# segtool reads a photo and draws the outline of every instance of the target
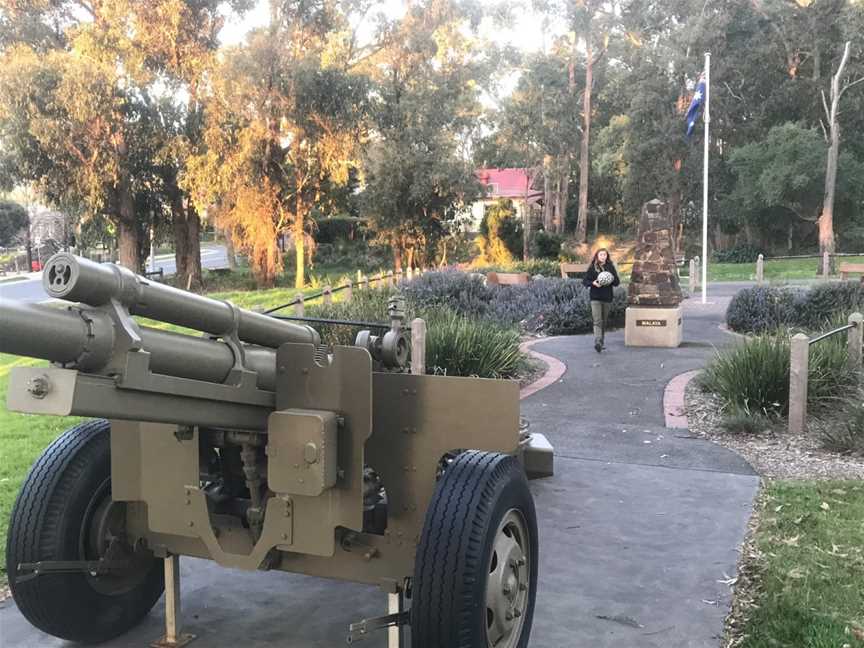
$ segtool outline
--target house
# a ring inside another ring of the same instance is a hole
[[[536,188],[535,184],[541,181],[540,174],[531,169],[519,168],[507,168],[501,169],[490,168],[486,169],[478,169],[475,173],[484,190],[484,196],[472,204],[469,222],[467,228],[469,232],[478,232],[487,207],[501,199],[511,199],[515,208],[517,217],[524,220],[526,209],[530,211],[532,220],[537,218],[542,208],[543,191]]]

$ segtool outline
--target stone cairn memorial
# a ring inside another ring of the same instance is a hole
[[[681,343],[682,323],[680,304],[682,298],[674,251],[674,224],[667,204],[656,199],[644,204],[640,216],[635,257],[628,292],[628,306],[626,314],[625,341],[628,346],[663,346],[676,347]]]

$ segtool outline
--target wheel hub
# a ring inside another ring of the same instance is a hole
[[[94,589],[106,595],[114,595],[123,593],[136,587],[146,578],[154,559],[152,553],[141,546],[132,547],[128,543],[125,530],[126,518],[125,503],[112,501],[109,480],[97,490],[90,502],[81,533],[80,548],[81,558],[85,560],[99,560],[124,561],[128,563],[128,568],[98,575],[90,574],[86,577]]]
[[[487,642],[489,648],[512,648],[518,644],[529,600],[530,574],[528,536],[524,520],[518,510],[512,509],[505,514],[495,536],[488,572],[486,602]]]

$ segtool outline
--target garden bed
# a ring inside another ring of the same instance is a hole
[[[758,474],[769,479],[864,479],[864,457],[846,456],[825,449],[818,429],[799,436],[791,436],[782,424],[766,422],[765,428],[758,435],[726,431],[722,425],[724,417],[722,403],[716,395],[701,391],[696,381],[690,381],[685,394],[689,429],[692,434],[709,440],[734,451],[746,459]]]

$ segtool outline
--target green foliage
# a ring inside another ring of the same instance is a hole
[[[726,321],[730,329],[745,333],[762,333],[785,327],[794,327],[812,330],[823,328],[830,323],[841,325],[852,312],[864,308],[864,290],[859,282],[839,282],[821,283],[805,289],[762,286],[744,289],[735,294],[727,310]]]
[[[854,398],[850,398],[828,417],[818,425],[823,445],[826,449],[843,454],[854,454],[864,456],[864,403],[864,394],[858,393]]]
[[[532,277],[539,275],[546,277],[553,278],[560,276],[560,265],[557,260],[547,259],[531,259],[527,261],[517,261],[507,264],[494,264],[490,265],[475,263],[470,268],[471,272],[486,274],[493,272],[504,272],[511,273],[524,272],[528,274]]]
[[[771,424],[766,418],[758,414],[742,414],[734,413],[723,418],[720,424],[721,428],[728,433],[754,436],[762,433],[769,429]]]
[[[3,200],[0,203],[0,247],[7,247],[13,245],[21,232],[29,224],[29,218],[26,209],[17,203]]]
[[[733,296],[727,309],[726,318],[727,325],[732,331],[752,333],[762,333],[776,330],[792,324],[796,314],[795,309],[796,295],[794,290],[764,286],[758,286],[740,291]]]
[[[511,378],[518,374],[522,365],[522,355],[519,349],[519,335],[516,329],[499,325],[491,321],[461,314],[441,304],[447,301],[442,299],[410,301],[407,316],[408,321],[419,315],[427,321],[427,344],[426,357],[428,373],[457,376],[474,376],[490,378]],[[355,292],[352,301],[326,305],[320,304],[307,308],[307,314],[312,317],[380,322],[387,323],[387,304],[393,289],[372,289]],[[339,325],[315,324],[325,343],[348,345],[352,344],[360,327]],[[422,291],[415,291],[410,294],[417,298]],[[423,290],[422,295],[428,295],[429,290]]]
[[[490,321],[463,317],[445,308],[428,313],[427,340],[427,371],[431,373],[462,376],[472,376],[496,378],[513,378],[517,375],[522,364],[522,355],[519,349],[519,333],[514,329],[501,326]]]
[[[476,240],[477,246],[480,253],[478,264],[513,264],[514,258],[521,255],[522,245],[522,231],[521,224],[515,217],[515,210],[511,200],[501,199],[486,209],[479,230],[479,235]]]
[[[719,395],[727,412],[734,415],[761,415],[775,419],[786,415],[789,407],[790,341],[788,334],[779,333],[759,335],[730,349],[722,351],[707,365],[699,380],[702,388]],[[846,340],[841,336],[834,336],[811,347],[809,364],[808,409],[817,412],[837,403],[854,392],[858,385],[857,376],[847,368]]]
[[[764,254],[764,250],[756,246],[748,244],[741,244],[722,250],[716,250],[713,254],[713,260],[718,263],[755,263],[760,253]]]
[[[544,259],[558,259],[561,253],[561,248],[565,238],[561,235],[544,231],[538,231],[533,240],[534,253],[537,258]]]

